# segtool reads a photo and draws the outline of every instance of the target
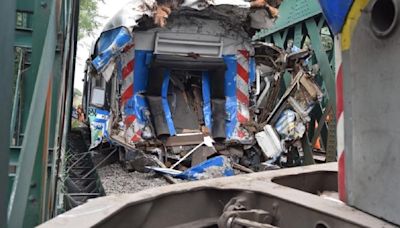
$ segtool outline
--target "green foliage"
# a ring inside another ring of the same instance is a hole
[[[323,46],[325,51],[329,51],[333,50],[334,46],[333,47],[334,43],[332,36],[333,38],[333,36],[330,31],[328,27],[323,27],[321,30],[321,40],[322,46]]]
[[[74,89],[74,96],[82,96],[82,93],[79,89],[75,88]]]
[[[73,107],[77,107],[82,104],[82,93],[79,89],[75,88],[74,87],[73,103]]]
[[[79,26],[79,30],[78,39],[80,39],[87,35],[91,36],[96,28],[99,26],[99,23],[97,22],[98,12],[97,4],[98,0],[80,0],[80,5]]]

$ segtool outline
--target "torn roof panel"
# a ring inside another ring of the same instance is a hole
[[[91,53],[97,55],[92,63],[97,72],[103,72],[105,68],[112,60],[112,56],[117,56],[124,46],[117,42],[122,37],[125,44],[129,42],[126,35],[120,36],[121,34],[114,35],[114,31],[118,31],[118,28],[123,28],[133,38],[131,31],[137,28],[137,31],[146,31],[154,33],[159,32],[169,32],[187,34],[202,34],[223,37],[223,55],[235,54],[237,50],[242,49],[252,50],[249,37],[254,33],[250,28],[253,24],[256,29],[264,28],[272,25],[270,21],[265,19],[269,16],[267,0],[258,0],[250,2],[243,0],[138,0],[133,0],[121,9],[105,26],[102,33],[96,42],[96,53]],[[147,47],[146,50],[154,50],[150,47],[155,43],[147,44],[154,39],[142,40],[143,45]],[[252,9],[252,7],[260,7],[256,9]]]
[[[224,6],[226,7],[217,7],[220,9],[216,10],[221,12],[225,9],[227,10],[224,14],[231,16],[233,18],[237,18],[237,14],[239,11],[246,12],[246,17],[250,12],[251,4],[249,1],[241,0],[186,0],[180,3],[178,0],[158,0],[160,1],[152,0],[133,0],[125,6],[113,17],[109,21],[104,28],[103,31],[106,31],[118,27],[123,26],[129,28],[133,28],[137,26],[140,19],[146,16],[153,18],[157,12],[157,7],[159,6],[166,5],[172,12],[178,10],[190,9],[200,11],[207,9],[211,9],[210,5],[211,6]],[[232,7],[228,8],[227,6],[234,6],[237,10],[232,11]],[[264,9],[258,9],[266,11],[265,7]],[[170,12],[165,16],[167,17],[171,12]]]

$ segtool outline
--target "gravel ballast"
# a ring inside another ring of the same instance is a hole
[[[168,185],[168,183],[163,177],[155,175],[154,173],[126,172],[118,163],[114,163],[97,169],[98,174],[101,180],[106,195],[126,193],[133,193],[144,190],[165,185]]]

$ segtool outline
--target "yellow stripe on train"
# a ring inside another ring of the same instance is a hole
[[[368,4],[369,0],[355,0],[348,15],[342,31],[341,39],[342,51],[348,50],[350,48],[351,44],[351,40],[352,34],[360,16],[361,16],[362,11],[366,6]]]

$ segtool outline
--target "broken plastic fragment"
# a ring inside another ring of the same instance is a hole
[[[264,153],[264,155],[268,158],[273,158],[279,156],[283,149],[278,136],[274,129],[273,129],[271,125],[267,125],[264,127],[264,131],[258,132],[255,136],[258,144]]]

